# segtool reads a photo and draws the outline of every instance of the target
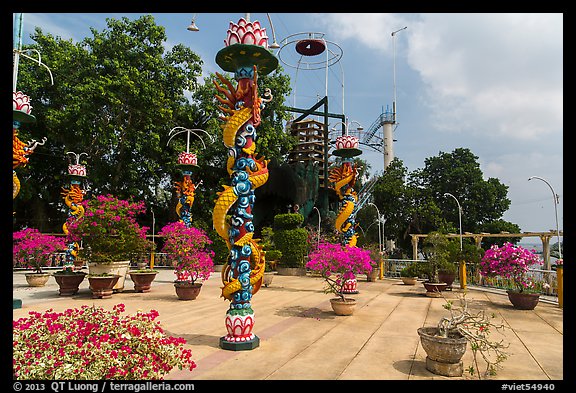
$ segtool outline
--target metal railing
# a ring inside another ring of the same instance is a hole
[[[480,273],[478,266],[474,264],[466,264],[466,284],[489,288],[493,288],[506,290],[515,288],[514,284],[511,279],[507,279],[502,277],[483,277]],[[527,275],[531,278],[535,285],[534,289],[543,295],[552,296],[558,296],[557,277],[555,270],[550,270],[530,269]],[[384,277],[398,278],[402,269],[413,263],[427,263],[427,260],[395,259],[386,259],[384,262]],[[455,283],[459,283],[459,279],[457,275]]]

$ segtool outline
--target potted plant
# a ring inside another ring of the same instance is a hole
[[[110,298],[113,293],[113,289],[121,275],[116,274],[104,273],[98,274],[89,274],[88,278],[93,298]]]
[[[325,282],[325,293],[331,293],[337,297],[330,299],[334,312],[338,315],[352,315],[356,304],[356,299],[345,297],[344,290],[345,281],[359,274],[369,274],[372,268],[370,252],[361,248],[333,243],[320,243],[317,249],[310,253],[306,267],[311,270],[319,273]]]
[[[147,268],[142,269],[132,270],[128,272],[133,283],[135,292],[149,292],[151,289],[151,285],[159,271],[153,269]]]
[[[502,331],[506,327],[501,323],[496,325],[493,321],[495,314],[487,316],[484,310],[473,313],[469,310],[465,291],[460,298],[460,307],[455,307],[451,300],[447,300],[443,307],[450,312],[450,317],[442,317],[436,326],[418,328],[417,330],[422,346],[426,353],[426,368],[433,373],[450,377],[462,375],[464,370],[461,359],[467,349],[467,342],[470,342],[473,353],[473,365],[468,367],[467,371],[472,375],[477,373],[479,380],[482,376],[478,368],[478,353],[487,365],[484,375],[494,375],[508,355],[504,350],[509,346],[503,340],[495,341],[491,339],[492,330]]]
[[[539,301],[540,294],[534,290],[534,283],[527,273],[532,266],[542,265],[543,261],[534,252],[519,246],[506,242],[501,247],[494,245],[486,251],[480,263],[481,270],[480,272],[482,276],[489,277],[499,276],[511,280],[515,288],[507,291],[509,299],[515,308],[525,310],[531,310],[535,308]]]
[[[55,312],[51,309],[44,312],[31,312],[29,317],[13,321],[13,376],[19,380],[100,380],[104,379],[123,380],[153,380],[160,379],[174,368],[193,370],[196,366],[191,356],[191,351],[185,348],[186,339],[167,335],[156,320],[159,314],[154,310],[147,312],[139,311],[133,315],[123,315],[125,308],[123,304],[116,304],[111,311],[98,307],[84,305],[80,308],[68,309],[63,312]]]
[[[87,274],[84,272],[79,270],[75,270],[71,267],[65,267],[64,269],[54,272],[52,276],[53,276],[57,283],[59,287],[59,296],[70,296],[74,295],[79,292],[79,287],[82,282]]]
[[[68,242],[83,242],[83,246],[78,255],[88,261],[89,273],[94,275],[103,273],[116,274],[120,276],[118,281],[114,287],[114,291],[121,292],[124,288],[125,277],[130,265],[130,259],[136,254],[149,254],[153,248],[154,244],[146,238],[147,227],[140,226],[136,220],[137,216],[145,212],[145,206],[143,202],[135,202],[119,199],[111,194],[98,196],[90,200],[81,201],[86,213],[80,218],[70,217],[67,222],[68,232]]]
[[[372,269],[367,275],[367,282],[375,282],[379,278],[380,274],[380,263],[382,259],[382,255],[378,244],[371,244],[367,247],[364,247],[370,252],[370,256]]]
[[[13,233],[13,265],[33,269],[33,272],[24,274],[29,286],[40,287],[45,285],[49,278],[50,274],[43,272],[41,268],[51,266],[53,253],[65,250],[66,246],[64,239],[55,236],[43,234],[38,230],[33,228],[27,228]]]
[[[431,232],[425,240],[423,249],[427,262],[425,266],[424,271],[428,278],[423,284],[426,289],[426,295],[430,297],[439,297],[441,296],[440,292],[444,291],[448,285],[444,282],[440,281],[438,274],[439,268],[445,265],[448,260],[449,252],[447,247],[448,243],[446,236],[438,232]]]
[[[400,271],[400,275],[402,280],[405,285],[415,285],[420,274],[420,269],[419,262],[412,262]]]
[[[272,283],[274,275],[278,274],[277,273],[276,268],[277,262],[282,255],[282,251],[271,249],[266,251],[265,256],[265,270],[263,280],[263,284],[266,288]]]
[[[214,253],[209,247],[212,242],[203,230],[193,227],[187,227],[182,221],[177,221],[164,226],[158,234],[164,237],[164,244],[162,248],[162,252],[167,254],[167,259],[175,269],[175,273],[177,277],[174,284],[178,298],[182,300],[192,300],[196,298],[200,292],[203,283],[196,280],[207,280],[214,269],[213,261]]]
[[[454,262],[447,260],[441,260],[438,266],[438,280],[447,284],[445,290],[452,290],[452,285],[455,280],[458,273],[458,265]]]

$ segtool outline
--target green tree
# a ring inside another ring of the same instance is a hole
[[[35,132],[48,138],[45,147],[38,152],[43,160],[30,160],[30,170],[33,175],[25,186],[30,188],[15,211],[17,216],[26,218],[24,206],[46,204],[60,200],[60,187],[67,185],[65,154],[69,151],[88,153],[87,172],[93,194],[111,193],[122,198],[134,197],[150,203],[156,199],[155,193],[167,180],[163,167],[174,158],[163,154],[169,129],[175,115],[186,101],[185,92],[196,89],[196,79],[201,73],[201,60],[194,52],[180,44],[165,52],[166,35],[164,27],[156,25],[152,16],[143,16],[136,20],[107,18],[107,28],[102,31],[91,29],[93,36],[76,43],[46,34],[38,27],[30,37],[36,42],[29,47],[37,49],[54,74],[54,86],[50,84],[40,68],[29,61],[20,65],[19,88],[31,97],[36,118]]]

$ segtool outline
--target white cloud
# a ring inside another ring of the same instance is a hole
[[[497,137],[505,135],[519,139],[532,139],[563,131],[563,14],[448,13],[420,14],[416,17],[402,14],[322,14],[318,21],[326,26],[334,37],[343,40],[356,39],[362,44],[385,53],[392,53],[391,31],[406,26],[402,43],[397,41],[397,57],[405,55],[410,67],[418,72],[424,84],[426,104],[432,110],[431,119],[432,126],[445,131],[468,132]]]

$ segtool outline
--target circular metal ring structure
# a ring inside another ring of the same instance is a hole
[[[278,59],[283,63],[291,68],[313,70],[329,67],[339,62],[343,54],[342,48],[335,43],[324,39],[324,33],[314,32],[304,32],[291,35],[282,40],[279,48],[277,54]],[[287,57],[291,55],[299,56],[299,60],[295,63]],[[288,52],[287,48],[294,46],[294,52]]]

